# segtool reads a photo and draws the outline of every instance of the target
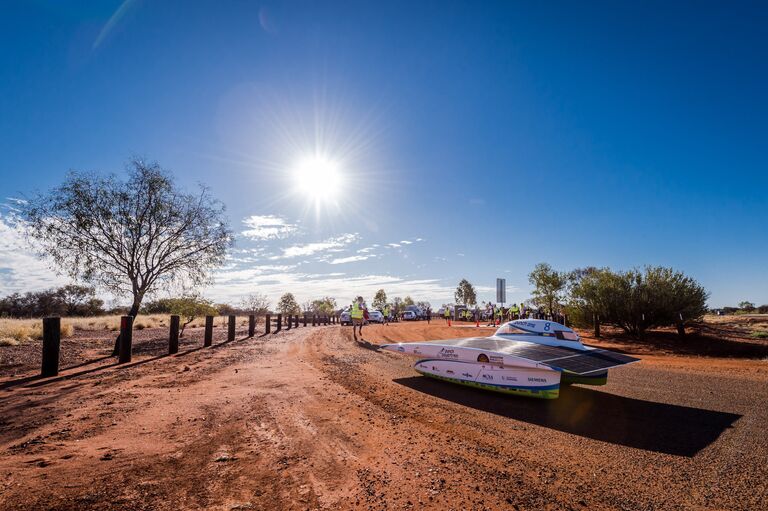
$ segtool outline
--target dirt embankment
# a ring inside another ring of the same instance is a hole
[[[349,327],[306,328],[227,343],[218,338],[213,348],[200,349],[197,341],[189,340],[175,357],[162,356],[165,333],[142,331],[134,364],[116,367],[108,357],[65,371],[60,378],[39,380],[21,366],[0,382],[0,509],[121,509],[135,510],[222,509],[761,509],[768,497],[768,442],[765,431],[768,420],[768,361],[649,355],[641,363],[612,371],[607,386],[596,388],[575,386],[562,390],[560,399],[550,402],[492,394],[419,377],[411,368],[413,360],[377,349],[378,343],[488,334],[483,329],[449,328],[435,322],[366,327],[364,342],[354,342]],[[97,359],[106,351],[103,345],[88,346],[82,356]]]

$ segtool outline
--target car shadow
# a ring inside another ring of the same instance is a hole
[[[354,341],[359,347],[376,352],[380,352],[381,349],[379,345],[371,343],[372,342],[367,341],[364,339],[360,338],[359,340],[355,339]]]
[[[592,439],[644,450],[681,456],[691,457],[712,443],[742,415],[643,400],[615,395],[579,386],[562,386],[558,400],[544,400],[509,396],[444,382],[421,376],[416,376],[393,380],[398,384],[426,394],[474,409]]]

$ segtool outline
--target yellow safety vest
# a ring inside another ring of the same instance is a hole
[[[385,316],[389,316],[390,312],[390,310],[388,306],[384,308],[384,312],[383,310]]]
[[[363,317],[363,311],[356,302],[352,306],[351,312],[350,314],[352,319],[362,319]]]
[[[445,317],[449,317],[450,315],[450,310],[447,308],[446,307],[444,314]]]

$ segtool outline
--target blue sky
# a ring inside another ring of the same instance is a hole
[[[232,256],[207,294],[224,301],[257,290],[276,298],[283,289],[304,298],[330,293],[342,302],[383,286],[390,294],[446,302],[461,277],[480,286],[482,299],[490,299],[496,276],[507,278],[510,301],[528,298],[527,273],[541,260],[563,270],[590,265],[625,269],[646,264],[670,265],[695,277],[710,290],[713,307],[748,300],[768,304],[768,167],[765,156],[768,110],[768,5],[755,2],[383,2],[129,1],[73,2],[4,0],[0,31],[0,196],[14,198],[59,184],[68,169],[120,172],[132,154],[158,161],[190,189],[202,181],[227,205],[230,222],[239,236]],[[7,209],[0,225],[0,293],[43,287],[57,281],[24,250],[9,222]],[[297,162],[318,151],[337,163],[342,182],[338,196],[316,208],[294,180]]]

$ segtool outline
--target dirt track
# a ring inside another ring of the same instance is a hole
[[[183,348],[177,357],[140,357],[129,367],[117,367],[104,359],[62,373],[70,378],[42,380],[17,377],[0,383],[0,509],[421,509],[768,509],[768,361],[647,355],[640,364],[612,371],[607,387],[566,387],[558,400],[550,402],[492,394],[423,378],[411,370],[412,359],[376,350],[375,344],[353,342],[350,329],[322,326],[215,345],[212,349]],[[420,324],[367,328],[365,336],[377,344],[389,340],[476,336],[476,330]]]

